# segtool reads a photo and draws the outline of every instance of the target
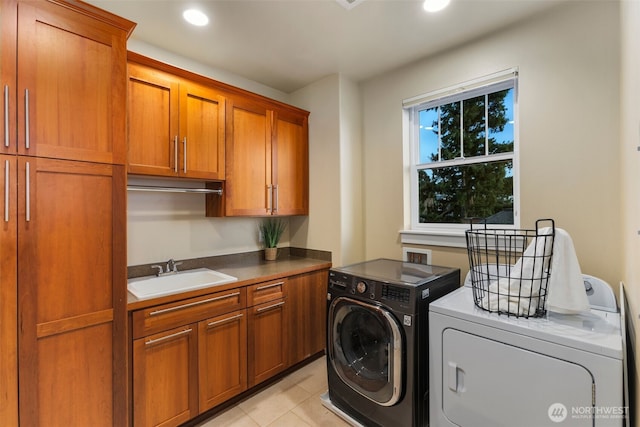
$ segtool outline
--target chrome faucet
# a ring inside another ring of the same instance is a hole
[[[178,271],[177,266],[181,265],[184,262],[177,262],[173,259],[171,259],[167,262],[166,269],[166,273],[177,273]]]
[[[152,265],[151,268],[157,269],[156,276],[161,276],[178,273],[178,271],[177,267],[183,263],[184,262],[177,262],[173,259],[171,259],[166,263],[166,266],[164,269],[162,265]]]

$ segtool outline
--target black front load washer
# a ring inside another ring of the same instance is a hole
[[[328,400],[325,405],[365,426],[403,427],[428,425],[428,303],[460,287],[460,269],[411,263],[387,259],[376,260],[331,269],[329,273],[327,313],[327,344]]]

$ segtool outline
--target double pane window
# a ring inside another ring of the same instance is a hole
[[[412,159],[412,228],[423,228],[431,224],[467,224],[471,219],[482,218],[489,224],[514,225],[515,189],[514,182],[517,172],[515,163],[516,125],[515,103],[516,95],[515,78],[467,91],[458,91],[453,95],[433,99],[408,108],[412,127],[411,137]]]

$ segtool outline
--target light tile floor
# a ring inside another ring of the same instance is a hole
[[[326,358],[322,357],[314,361],[233,407],[198,425],[198,427],[318,427],[344,427],[350,425],[322,405],[320,397],[327,389]]]

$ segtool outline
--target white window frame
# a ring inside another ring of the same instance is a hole
[[[418,164],[419,158],[419,140],[418,136],[419,128],[418,111],[435,106],[471,98],[488,92],[494,92],[513,87],[514,91],[514,147],[513,152],[482,156],[482,160],[494,161],[511,159],[513,163],[513,193],[514,225],[487,225],[491,228],[519,228],[520,220],[520,190],[519,141],[519,120],[517,67],[453,86],[418,96],[403,101],[403,133],[404,145],[409,154],[409,165],[405,170],[408,174],[409,190],[409,202],[405,201],[405,208],[410,209],[408,229],[400,231],[402,244],[413,244],[458,247],[466,247],[465,231],[469,228],[468,224],[419,223],[418,194],[418,169],[426,164]],[[460,159],[437,162],[444,166],[454,166],[465,163],[464,159]]]

